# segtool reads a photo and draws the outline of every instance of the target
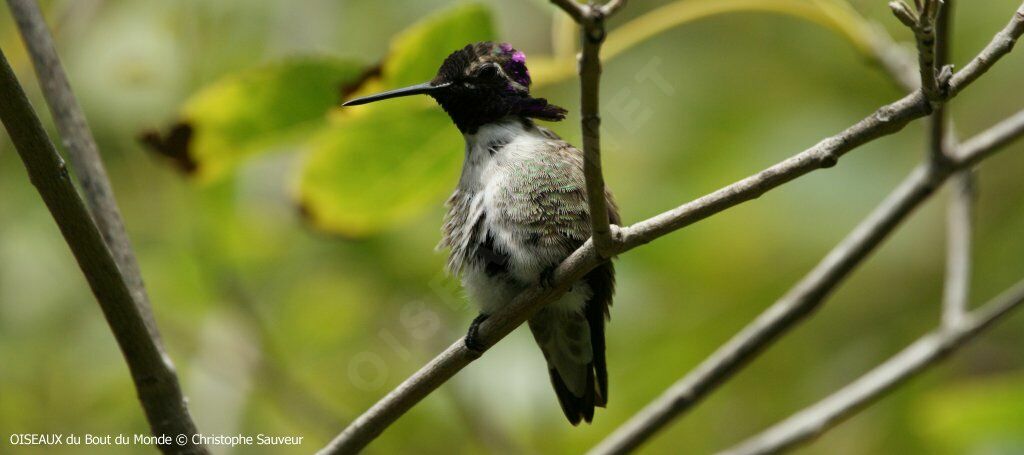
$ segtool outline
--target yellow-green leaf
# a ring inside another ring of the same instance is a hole
[[[299,199],[313,224],[319,228],[353,237],[370,234],[417,213],[431,205],[440,204],[444,193],[454,187],[463,150],[462,138],[443,111],[435,106],[416,103],[411,110],[409,104],[384,105],[366,115],[334,116],[329,127],[320,132],[311,142],[310,151],[302,168],[297,190]]]
[[[364,65],[350,61],[325,57],[286,60],[226,77],[193,95],[182,108],[182,123],[191,127],[192,135],[185,145],[187,156],[196,166],[200,179],[207,180],[218,178],[238,164],[242,159],[310,131],[323,124],[330,108],[338,103],[340,86],[355,82],[365,72]]]
[[[448,55],[470,43],[493,40],[495,36],[492,18],[487,8],[481,4],[469,3],[443,11],[439,14],[429,17],[405,30],[392,40],[388,57],[383,66],[383,78],[386,85],[393,87],[399,87],[424,82],[433,78],[442,62]]]
[[[328,125],[311,140],[308,157],[301,168],[296,190],[305,211],[316,227],[350,236],[365,236],[422,212],[427,207],[439,205],[447,192],[455,186],[464,146],[461,136],[440,107],[427,97],[398,99],[337,110]],[[361,93],[422,82],[432,78],[445,57],[470,43],[495,39],[491,16],[485,7],[475,4],[458,6],[426,19],[403,32],[393,41],[388,58],[383,64],[381,79],[365,85]]]

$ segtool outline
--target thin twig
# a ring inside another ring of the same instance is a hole
[[[168,441],[157,446],[165,453],[182,454],[206,454],[205,446],[192,444],[191,437],[196,431],[175,373],[151,336],[124,278],[97,227],[76,191],[63,161],[50,141],[4,55],[0,49],[0,117],[28,172],[30,178],[52,214],[86,278],[101,308],[127,363],[153,435],[167,437]],[[184,444],[178,444],[175,440],[180,434],[186,439]]]
[[[582,6],[569,0],[552,0],[553,3],[568,13],[580,26],[582,46],[579,62],[579,69],[581,93],[581,122],[584,157],[584,170],[591,225],[591,235],[598,254],[605,258],[610,257],[613,253],[616,241],[613,237],[605,193],[605,186],[601,162],[599,91],[602,68],[600,58],[600,49],[606,37],[605,19],[626,4],[624,0],[615,0],[601,7],[593,6]]]
[[[945,96],[945,91],[941,89],[941,85],[936,68],[936,24],[944,3],[940,0],[927,0],[915,1],[916,8],[912,7],[902,0],[892,0],[889,5],[896,17],[914,32],[918,53],[918,66],[921,84],[921,89],[927,99],[932,103],[937,105]]]
[[[945,326],[954,327],[966,313],[969,300],[971,258],[972,216],[974,200],[973,182],[974,178],[972,171],[968,169],[960,172],[953,177],[954,183],[951,196],[947,205],[947,254],[943,301],[942,319]],[[955,147],[955,139],[953,131],[953,122],[948,117],[946,106],[939,106],[929,120],[929,141],[930,155],[934,165],[941,166],[950,158]],[[952,43],[952,24],[956,0],[946,0],[935,24],[935,63],[937,67],[943,67],[949,63]]]
[[[954,176],[951,195],[947,207],[947,256],[942,315],[943,323],[947,326],[955,326],[967,313],[970,291],[973,214],[975,195],[975,177],[971,170],[964,170]]]
[[[948,355],[964,346],[978,335],[1008,315],[1024,303],[1024,281],[1020,281],[1013,287],[972,314],[968,315],[953,325],[938,329],[924,336],[893,357],[837,392],[734,447],[720,453],[720,455],[755,455],[777,453],[793,448],[818,436],[909,379],[930,367],[936,365]]]
[[[87,121],[71,89],[70,84],[60,62],[51,33],[35,0],[8,0],[8,4],[30,55],[45,98],[72,165],[72,169],[79,181],[90,211],[128,284],[137,305],[157,346],[163,351],[160,335],[154,319],[139,267],[124,226],[109,179]]]
[[[755,199],[764,193],[815,170],[834,166],[843,155],[870,141],[899,131],[911,121],[926,116],[930,110],[926,100],[918,91],[884,107],[846,130],[796,155],[758,173],[693,201],[639,223],[621,229],[621,240],[614,253],[619,254],[747,201]],[[460,339],[399,385],[353,422],[320,452],[324,454],[354,453],[362,449],[413,406],[481,355],[465,348],[464,341]],[[602,262],[589,240],[555,270],[553,284],[550,288],[533,288],[523,292],[507,305],[493,314],[479,327],[478,340],[485,348],[492,346],[520,325],[542,306],[562,295],[573,283]],[[984,73],[1012,48],[1015,41],[1024,31],[1024,4],[1009,25],[968,65],[950,79],[950,97],[954,96],[978,78],[975,73]],[[978,161],[989,152],[979,145],[1011,140],[994,133],[980,138],[975,146],[981,152],[963,157],[968,162]]]
[[[1024,110],[1021,110],[994,126],[964,142],[957,147],[955,159],[962,167],[970,167],[987,158],[993,153],[1024,135]]]
[[[951,49],[951,33],[953,14],[954,0],[946,0],[934,22],[934,53],[929,71],[935,81],[935,85],[941,84],[945,75],[950,74],[947,66]],[[953,145],[953,135],[951,122],[948,118],[946,105],[935,105],[935,111],[929,119],[929,146],[930,156],[933,164],[941,166],[949,159],[949,151]],[[937,68],[946,68],[941,76],[935,74]],[[937,92],[932,96],[943,96],[946,94]],[[920,64],[926,64],[923,57]],[[922,68],[922,77],[926,73]],[[919,48],[924,45],[919,43]],[[942,90],[940,87],[935,90]]]

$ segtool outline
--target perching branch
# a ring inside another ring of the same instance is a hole
[[[1024,135],[1024,110],[964,144],[955,161],[948,167],[939,167],[927,162],[919,166],[863,221],[810,272],[782,298],[770,307],[686,376],[672,386],[591,451],[595,454],[625,453],[636,448],[677,417],[688,410],[730,378],[756,356],[798,323],[821,306],[830,293],[900,225],[919,205],[930,197],[953,172],[973,166],[999,148]]]
[[[130,242],[96,143],[82,111],[71,89],[70,84],[60,62],[53,40],[36,0],[8,0],[8,4],[31,58],[45,98],[72,164],[72,169],[81,184],[85,199],[107,245],[112,252],[145,321],[152,337],[156,340],[157,347],[163,351],[161,340],[136,258]]]
[[[579,68],[581,92],[581,122],[584,157],[584,169],[591,225],[591,235],[599,255],[606,258],[612,256],[616,240],[612,236],[606,199],[604,178],[601,164],[599,94],[601,72],[600,49],[606,37],[605,20],[626,4],[625,0],[612,0],[603,6],[581,5],[571,0],[551,0],[573,18],[580,26],[581,32],[582,50],[579,60]]]
[[[744,202],[755,199],[766,192],[812,171],[834,166],[843,155],[863,144],[898,131],[911,121],[927,115],[930,109],[927,101],[918,91],[886,106],[837,135],[823,140],[813,147],[758,173],[691,202],[621,230],[621,242],[616,246],[615,253],[619,254]],[[413,406],[482,354],[465,349],[464,341],[460,339],[389,393],[353,422],[319,453],[326,454],[355,453],[364,447]],[[492,346],[525,321],[543,305],[558,298],[576,281],[603,261],[589,240],[555,270],[553,284],[550,288],[532,288],[518,295],[512,302],[493,314],[479,326],[478,340],[485,349]],[[968,65],[950,79],[950,97],[954,96],[969,85],[1007,53],[1024,30],[1024,4],[1008,26]],[[1001,134],[985,134],[974,140],[986,144],[1009,140]],[[977,156],[962,159],[972,165],[983,156]]]
[[[165,454],[206,454],[205,446],[191,444],[191,437],[197,430],[188,412],[186,402],[174,371],[149,331],[124,277],[69,177],[65,164],[50,141],[4,55],[0,49],[0,118],[27,170],[31,181],[42,197],[81,268],[101,308],[128,365],[140,400],[154,436],[168,435],[169,442],[158,446]],[[179,435],[185,435],[187,443],[179,445],[173,439]]]
[[[1009,314],[1024,303],[1024,281],[1020,281],[1013,287],[978,310],[949,326],[937,329],[919,339],[896,355],[839,391],[738,445],[720,453],[720,455],[753,455],[778,453],[806,442],[828,430],[873,401],[929,367],[936,365],[948,355],[964,346],[978,335]]]

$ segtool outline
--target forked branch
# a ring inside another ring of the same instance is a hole
[[[127,282],[152,337],[156,340],[158,348],[164,351],[136,258],[130,242],[96,143],[63,69],[53,39],[36,0],[8,0],[8,4],[29,53],[47,103],[72,165],[72,169],[81,184],[82,190],[91,213]]]
[[[1000,148],[1024,135],[1024,110],[1005,121],[976,136],[962,145],[949,167],[939,167],[927,162],[917,167],[888,197],[811,271],[782,298],[762,313],[697,367],[649,404],[592,450],[592,454],[619,454],[633,450],[723,384],[759,354],[823,304],[832,291],[890,235],[911,213],[930,197],[953,172],[971,167]]]

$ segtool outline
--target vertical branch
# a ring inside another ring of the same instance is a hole
[[[605,195],[605,186],[601,164],[599,95],[600,77],[602,70],[599,53],[606,34],[604,27],[603,14],[597,13],[590,25],[582,26],[581,31],[583,41],[579,64],[581,95],[581,111],[582,141],[584,152],[584,169],[591,225],[591,232],[597,252],[603,257],[608,257],[612,247],[612,241]]]
[[[122,274],[83,202],[79,197],[69,176],[65,164],[49,139],[4,55],[0,49],[0,118],[28,172],[30,179],[50,211],[86,278],[100,306],[127,363],[137,392],[153,434],[162,438],[157,447],[167,454],[207,454],[206,447],[192,443],[192,437],[197,431],[190,415],[175,372],[151,335]]]
[[[949,80],[940,81],[936,69],[936,25],[939,17],[942,13],[943,0],[915,0],[916,9],[910,6],[902,0],[893,0],[888,4],[897,18],[914,32],[918,53],[918,58],[922,92],[928,100],[935,108],[948,94],[943,86]]]
[[[137,261],[125,230],[123,221],[115,200],[109,179],[99,154],[98,148],[60,62],[53,40],[36,0],[8,0],[8,4],[29,53],[47,103],[72,164],[72,168],[81,184],[86,201],[106,244],[110,248],[152,336],[163,352],[160,337],[153,315]]]
[[[579,60],[579,69],[581,93],[581,122],[584,157],[584,167],[592,236],[596,250],[603,259],[613,255],[616,242],[612,235],[606,198],[604,178],[601,164],[599,91],[602,68],[600,58],[600,49],[606,37],[605,19],[616,12],[626,4],[625,0],[613,0],[602,6],[576,4],[571,0],[551,0],[568,14],[580,25],[581,31],[582,49]]]
[[[947,209],[947,255],[942,317],[945,327],[953,327],[966,315],[969,299],[971,260],[972,215],[974,202],[974,177],[971,170],[963,170],[953,177],[954,183]],[[941,165],[953,156],[951,152],[955,146],[952,120],[948,118],[947,109],[944,105],[938,107],[930,118],[929,137],[932,162],[937,165]],[[944,6],[938,15],[935,26],[935,64],[939,67],[945,67],[949,62],[952,44],[951,40],[953,13],[956,0],[945,0]]]
[[[971,170],[963,170],[956,175],[947,209],[947,258],[942,317],[945,326],[951,327],[960,322],[967,312],[970,290],[973,209],[975,197],[974,176]]]
[[[951,74],[951,66],[948,66],[951,50],[951,40],[954,0],[947,0],[937,5],[938,11],[937,16],[934,22],[933,49],[931,67],[926,69],[922,66],[922,79],[928,72],[936,84],[945,84]],[[935,109],[929,120],[929,148],[932,161],[934,165],[942,165],[950,159],[949,151],[954,141],[951,122],[948,117],[946,104],[934,105]],[[929,64],[924,57],[927,51],[919,39],[920,66]],[[947,86],[937,87],[933,96],[945,98],[948,94]],[[936,76],[936,68],[942,68],[942,72]],[[929,96],[929,101],[936,99]]]

